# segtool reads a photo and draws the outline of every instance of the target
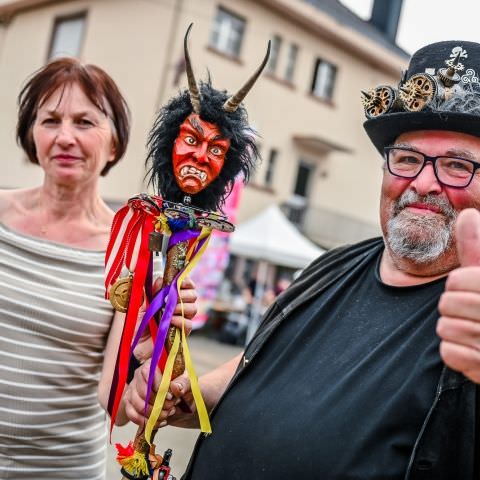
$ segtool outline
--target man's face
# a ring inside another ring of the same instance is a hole
[[[179,134],[175,141],[172,155],[173,171],[176,181],[183,192],[190,194],[196,194],[208,186],[211,182],[217,178],[223,166],[226,154],[230,146],[230,141],[222,136],[218,127],[214,124],[201,120],[197,114],[190,114],[181,126]]]
[[[380,210],[381,227],[388,246],[395,255],[422,264],[432,263],[447,252],[452,252],[456,257],[453,228],[458,212],[467,207],[480,208],[480,170],[476,171],[470,184],[464,188],[453,188],[440,184],[435,176],[432,163],[428,162],[418,176],[412,180],[391,175],[385,165],[382,187]],[[417,131],[403,134],[397,138],[393,146],[413,149],[428,156],[452,156],[480,162],[480,138],[456,132],[438,131]]]

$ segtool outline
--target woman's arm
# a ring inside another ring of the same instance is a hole
[[[98,398],[101,405],[107,411],[110,388],[114,371],[117,353],[121,338],[125,318],[125,314],[118,312],[116,312],[114,316],[108,337],[104,353],[104,359],[103,366],[98,388]],[[123,398],[122,399],[115,422],[118,425],[123,425],[128,422],[128,419],[125,415]]]
[[[104,353],[104,359],[103,366],[98,388],[98,399],[103,408],[107,410],[110,389],[115,367],[117,354],[121,339],[125,318],[125,314],[116,312],[113,318]],[[195,315],[197,311],[197,294],[193,282],[187,277],[182,284],[180,292],[180,297],[183,303],[183,311],[185,319],[185,329],[188,335],[190,333],[192,326],[191,320]],[[153,348],[153,344],[149,334],[142,337],[133,354],[141,364],[150,358]],[[129,421],[125,413],[125,408],[124,399],[129,387],[127,386],[118,410],[115,423],[118,425],[123,425]],[[179,298],[171,323],[181,329],[183,319],[181,315],[182,311]],[[154,290],[158,290],[161,284],[161,279],[156,280]],[[139,313],[138,324],[143,317],[144,311],[143,306]]]

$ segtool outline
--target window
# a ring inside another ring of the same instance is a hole
[[[314,74],[311,91],[313,95],[322,99],[328,100],[332,99],[337,69],[334,65],[321,59],[317,59]]]
[[[57,18],[54,24],[49,52],[48,56],[48,60],[62,56],[68,56],[77,57],[80,55],[86,20],[86,13],[81,13],[73,16]]]
[[[274,35],[271,41],[271,48],[270,55],[268,63],[266,67],[267,71],[272,74],[276,72],[275,71],[277,66],[280,49],[282,41],[281,37],[277,35]]]
[[[270,152],[268,160],[267,167],[265,175],[265,185],[269,187],[271,187],[273,183],[274,172],[277,158],[279,152],[275,149],[271,149]]]
[[[306,198],[308,195],[308,189],[311,176],[314,167],[310,164],[302,161],[300,161],[297,172],[297,176],[294,190],[294,194],[298,196]]]
[[[245,20],[234,14],[220,7],[219,6],[215,19],[210,38],[210,46],[227,55],[234,57],[238,57],[240,53],[241,45],[245,28]]]
[[[285,69],[284,80],[290,83],[293,83],[293,79],[295,68],[298,51],[297,45],[290,43],[288,52],[286,68]]]

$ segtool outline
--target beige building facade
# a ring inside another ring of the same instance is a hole
[[[407,62],[406,55],[397,48],[383,45],[311,4],[300,0],[72,0],[68,1],[0,0],[0,161],[0,188],[28,187],[38,184],[42,177],[39,168],[28,163],[15,142],[16,98],[25,79],[52,56],[67,53],[102,67],[115,79],[126,98],[132,113],[132,136],[125,158],[102,180],[101,191],[106,200],[115,204],[146,188],[144,184],[145,143],[157,109],[187,83],[183,70],[183,36],[189,23],[195,23],[190,38],[190,51],[197,77],[205,79],[210,71],[214,87],[235,91],[262,60],[269,38],[272,42],[272,56],[266,71],[245,101],[252,125],[259,133],[263,162],[243,194],[238,220],[242,222],[273,203],[281,204],[305,233],[320,244],[327,247],[368,237],[378,232],[378,202],[383,160],[370,144],[362,126],[364,120],[359,91],[381,84],[395,84]]]

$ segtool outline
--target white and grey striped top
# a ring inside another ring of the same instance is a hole
[[[103,263],[104,253],[78,249],[19,234],[0,224],[0,479],[79,479],[86,480],[103,479],[105,474],[106,417],[97,400],[97,386],[103,358],[103,351],[113,315],[112,308],[103,295]]]

